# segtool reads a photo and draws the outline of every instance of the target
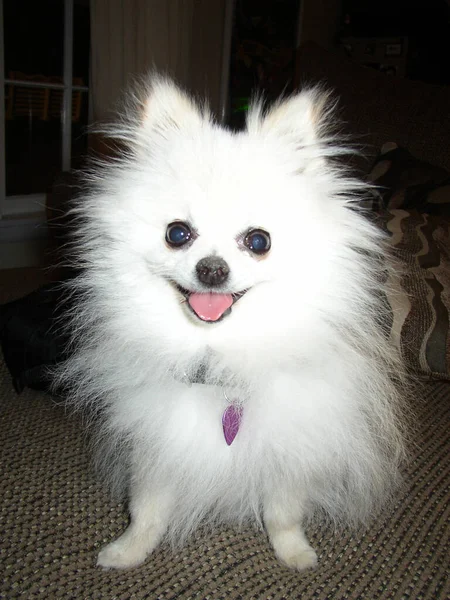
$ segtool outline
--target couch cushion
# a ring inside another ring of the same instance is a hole
[[[412,208],[432,214],[450,216],[450,173],[444,169],[416,158],[407,150],[394,143],[385,143],[382,148],[368,176],[369,181],[379,186],[378,208],[390,208],[394,209],[403,208],[407,210]]]
[[[450,328],[449,324],[450,306],[450,220],[412,210],[390,209],[381,216],[382,225],[388,234],[390,244],[399,263],[399,277],[392,281],[392,288],[388,295],[393,317],[392,336],[400,348],[408,368],[412,371],[431,378],[445,379],[450,380]]]

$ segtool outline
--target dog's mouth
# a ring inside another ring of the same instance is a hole
[[[235,293],[219,293],[211,291],[203,292],[198,292],[190,291],[175,283],[176,288],[183,296],[192,313],[199,319],[204,322],[213,323],[220,321],[231,313],[233,305],[249,290],[245,290]]]

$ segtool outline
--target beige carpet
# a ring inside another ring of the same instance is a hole
[[[91,472],[78,418],[68,415],[46,395],[28,390],[19,397],[13,392],[5,367],[0,367],[0,542],[0,598],[93,599],[239,599],[366,599],[370,600],[401,599],[437,600],[450,598],[449,555],[450,470],[449,433],[450,389],[445,383],[427,385],[423,399],[416,403],[422,431],[407,477],[407,488],[393,511],[374,523],[371,529],[357,536],[335,535],[327,528],[310,531],[311,540],[319,555],[319,567],[315,572],[304,574],[291,572],[277,563],[263,534],[250,529],[240,532],[227,529],[201,539],[197,538],[181,553],[173,555],[166,549],[160,549],[140,568],[125,572],[103,571],[95,567],[96,555],[100,547],[120,533],[127,524],[125,507],[112,503]]]

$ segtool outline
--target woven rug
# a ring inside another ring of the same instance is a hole
[[[237,599],[273,600],[292,599],[442,599],[450,597],[449,555],[450,470],[449,433],[450,388],[448,383],[427,384],[416,405],[421,431],[414,457],[407,474],[407,486],[393,509],[359,535],[335,534],[325,527],[307,531],[319,555],[319,565],[316,571],[303,574],[290,571],[278,564],[263,533],[249,529],[241,531],[225,529],[205,537],[197,536],[182,552],[174,555],[166,548],[158,549],[142,567],[127,571],[103,571],[95,566],[97,551],[127,526],[125,506],[113,504],[92,473],[79,419],[68,414],[47,395],[27,390],[16,397],[5,368],[1,366],[0,371],[0,516],[0,550],[0,598],[93,599]]]

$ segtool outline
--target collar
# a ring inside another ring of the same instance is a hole
[[[206,384],[206,378],[207,368],[206,364],[201,364],[195,373],[189,375],[184,371],[180,379],[181,381],[190,387],[194,384]]]
[[[222,417],[222,426],[224,438],[227,445],[230,446],[234,440],[239,430],[243,414],[243,408],[239,403],[231,401],[220,383],[215,384],[222,387],[223,395],[227,403],[227,406],[224,411]],[[194,384],[206,384],[206,379],[207,367],[203,363],[195,373],[189,376],[185,371],[179,380],[190,387]]]

